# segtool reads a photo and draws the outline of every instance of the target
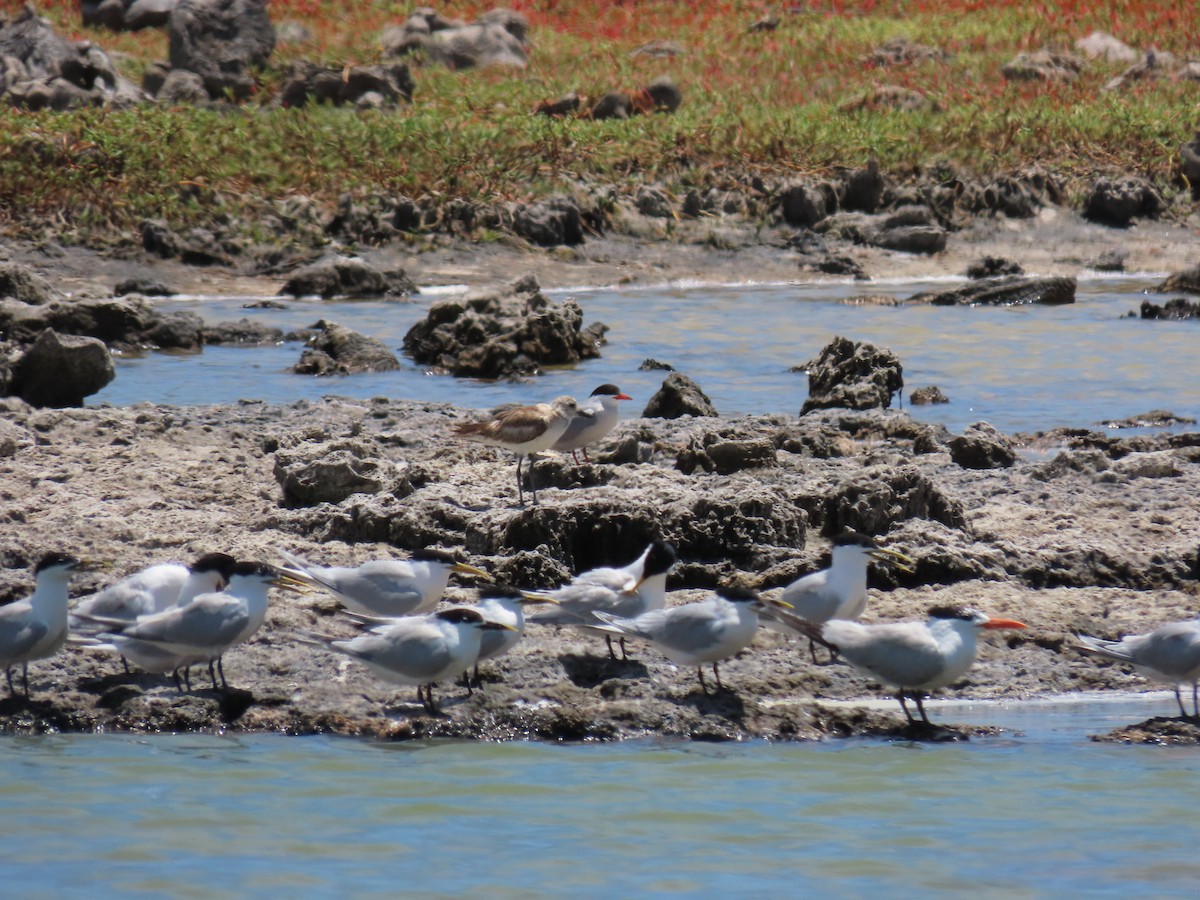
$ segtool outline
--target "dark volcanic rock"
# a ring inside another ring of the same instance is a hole
[[[10,105],[35,110],[46,108],[58,110],[109,103],[129,105],[145,99],[130,82],[118,75],[115,67],[104,51],[89,42],[70,41],[57,34],[47,21],[38,16],[32,4],[27,4],[11,21],[0,20],[0,93]]]
[[[280,291],[279,295],[296,296],[319,296],[326,299],[337,297],[401,297],[418,292],[416,286],[402,270],[383,272],[357,258],[339,258],[306,267],[290,277]]]
[[[920,293],[909,298],[909,302],[937,305],[1001,305],[1042,304],[1047,305],[1073,303],[1075,299],[1076,279],[1067,276],[1035,277],[1010,276],[1003,278],[984,278],[951,290]]]
[[[236,322],[225,322],[203,327],[203,342],[208,345],[227,345],[258,346],[275,344],[283,341],[285,336],[282,330],[262,323],[244,318]]]
[[[661,387],[649,400],[642,414],[644,417],[672,419],[687,415],[706,417],[718,416],[718,413],[708,397],[692,379],[682,373],[672,372],[664,381]]]
[[[63,295],[52,286],[50,282],[26,266],[12,263],[0,264],[0,298],[12,298],[26,304],[37,306],[45,305],[57,300],[64,299]]]
[[[338,503],[355,493],[378,493],[394,478],[394,467],[383,455],[381,449],[374,441],[346,439],[330,441],[302,441],[276,451],[273,472],[283,492],[283,503],[288,506],[313,506],[320,503]]]
[[[366,65],[343,67],[322,66],[309,61],[298,61],[291,64],[277,101],[284,107],[300,107],[309,102],[325,103],[336,106],[366,103],[365,97],[373,96],[379,99],[369,105],[393,107],[400,102],[411,102],[415,86],[407,65],[400,63],[388,65]]]
[[[200,76],[210,97],[214,99],[247,99],[255,88],[254,70],[264,67],[274,49],[275,35],[264,0],[181,0],[168,18],[169,58],[171,68],[194,72]]]
[[[804,510],[778,497],[774,491],[748,480],[718,491],[689,491],[675,498],[631,503],[621,500],[594,499],[563,506],[534,506],[513,517],[495,544],[495,553],[506,554],[520,548],[543,547],[577,571],[637,557],[651,539],[662,538],[674,544],[680,556],[710,564],[748,563],[769,547],[803,547],[808,518]],[[691,582],[680,572],[680,580],[693,586],[712,586],[708,581]],[[705,579],[700,566],[694,576]]]
[[[518,207],[513,216],[513,230],[519,235],[540,246],[579,245],[584,239],[581,216],[578,204],[570,197],[555,197],[547,200]]]
[[[431,61],[456,69],[494,66],[525,68],[528,56],[527,43],[528,22],[520,13],[505,9],[494,9],[484,14],[474,24],[449,20],[432,8],[422,7],[414,10],[402,26],[387,30],[382,39],[384,57],[416,53]]]
[[[875,246],[886,249],[917,254],[934,254],[945,250],[948,235],[944,229],[936,225],[901,225],[881,229],[872,236],[870,243]]]
[[[1003,77],[1011,81],[1032,81],[1071,82],[1079,77],[1084,67],[1084,61],[1074,54],[1047,49],[1021,53],[1002,68]]]
[[[1161,305],[1148,301],[1143,301],[1140,307],[1140,319],[1193,319],[1200,318],[1200,301],[1190,301],[1185,298],[1180,297],[1172,299]]]
[[[936,386],[929,386],[910,391],[909,400],[911,404],[916,405],[945,404],[950,402],[948,397]]]
[[[953,437],[947,442],[951,457],[960,466],[971,469],[982,469],[1003,468],[1012,466],[1016,460],[1016,453],[1010,440],[988,423],[980,422],[969,426],[962,435]]]
[[[60,334],[93,337],[116,349],[141,349],[158,346],[199,347],[199,318],[191,313],[160,314],[139,294],[122,298],[102,297],[86,297],[56,300],[44,306],[34,306],[10,300],[0,301],[0,330],[4,330],[10,338],[19,342],[31,342],[43,329],[50,328]],[[171,332],[180,335],[190,331],[192,340],[166,337]]]
[[[394,371],[402,368],[397,358],[384,344],[376,339],[365,336],[332,322],[321,320],[313,327],[318,331],[309,341],[310,346],[303,352],[293,371],[299,374],[330,375]]]
[[[582,327],[583,311],[573,299],[555,305],[541,291],[536,279],[527,277],[502,290],[485,292],[443,300],[432,305],[426,318],[413,326],[405,336],[404,349],[416,362],[439,367],[459,376],[494,378],[536,373],[541,366],[566,364],[599,357],[598,334],[602,336],[604,326]]]
[[[969,265],[965,273],[966,277],[974,280],[979,279],[1006,276],[1017,276],[1025,274],[1022,267],[1014,261],[997,257],[989,256]]]
[[[1170,411],[1162,410],[1153,410],[1118,420],[1109,420],[1099,424],[1109,429],[1136,428],[1156,428],[1196,424],[1196,419],[1184,416],[1178,416]]]
[[[1152,290],[1157,293],[1168,293],[1178,291],[1188,293],[1200,294],[1200,264],[1179,272],[1174,273]]]
[[[892,467],[876,466],[862,471],[837,486],[823,501],[824,520],[821,524],[823,534],[832,536],[850,530],[876,535],[888,533],[898,522],[912,518],[933,520],[954,529],[964,529],[967,521],[961,504],[949,497],[926,476],[911,466]]]
[[[84,398],[101,390],[115,377],[115,371],[107,346],[94,338],[59,335],[47,328],[13,365],[10,392],[34,406],[45,407],[83,406]]]
[[[801,367],[808,371],[809,395],[801,410],[801,415],[816,409],[839,407],[855,409],[890,408],[892,395],[903,388],[903,368],[900,361],[890,350],[862,342],[854,342],[839,336],[824,348],[818,357]]]
[[[145,296],[173,296],[178,292],[155,279],[144,277],[127,278],[119,283],[113,289],[113,295],[119,297],[131,294],[139,294]]]
[[[1165,206],[1161,196],[1151,183],[1141,176],[1127,175],[1118,178],[1101,177],[1093,185],[1084,201],[1083,214],[1089,220],[1116,227],[1127,227],[1134,218],[1156,217]]]

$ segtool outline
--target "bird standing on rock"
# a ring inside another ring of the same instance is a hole
[[[931,725],[923,705],[923,694],[954,683],[968,671],[976,660],[978,632],[983,629],[1023,629],[1028,626],[1018,621],[991,617],[974,608],[954,606],[931,608],[926,621],[870,624],[835,619],[822,624],[812,623],[785,612],[772,610],[766,614],[827,647],[855,668],[897,689],[896,696],[909,722],[916,722],[906,704],[906,696],[914,700],[924,724]]]
[[[1084,650],[1111,659],[1131,664],[1142,676],[1172,685],[1182,718],[1200,719],[1200,703],[1197,696],[1200,679],[1200,619],[1165,624],[1146,634],[1126,636],[1116,641],[1100,639],[1081,634],[1077,636]],[[1182,700],[1179,686],[1184,683],[1191,683],[1193,696],[1193,714],[1189,716]]]
[[[81,564],[74,556],[52,551],[43,556],[34,569],[35,590],[28,598],[0,607],[0,664],[4,665],[10,693],[14,693],[11,668],[19,663],[22,667],[22,678],[25,697],[29,697],[28,662],[53,656],[66,642],[68,631],[68,590],[70,574]]]
[[[702,666],[711,662],[718,689],[723,687],[720,680],[718,663],[737,654],[752,642],[758,628],[760,612],[772,606],[787,608],[787,604],[779,600],[762,598],[757,592],[743,587],[725,587],[707,600],[666,609],[653,610],[631,619],[624,619],[602,612],[594,613],[604,624],[600,628],[619,634],[647,639],[674,663],[696,667],[701,688],[707,694]]]
[[[553,447],[576,416],[592,417],[593,413],[580,411],[574,398],[562,395],[551,403],[509,408],[482,422],[457,424],[454,428],[455,436],[480,443],[509,450],[517,456],[517,480],[519,505],[524,506],[521,470],[524,458]],[[528,467],[534,504],[538,503],[532,461]]]
[[[581,573],[568,584],[555,590],[523,592],[528,598],[549,600],[557,604],[557,608],[532,619],[536,624],[563,625],[584,629],[594,629],[600,623],[596,616],[599,611],[622,618],[634,618],[649,611],[665,607],[667,574],[678,559],[674,546],[665,541],[657,540],[649,544],[640,556],[627,566],[619,568],[602,567]],[[604,633],[610,657],[616,659],[609,633]],[[624,636],[621,637],[622,658],[626,658]]]
[[[301,639],[357,660],[382,679],[391,683],[418,686],[418,701],[430,714],[438,712],[432,696],[432,683],[457,677],[468,670],[477,661],[484,632],[496,630],[515,630],[510,625],[488,622],[478,610],[460,607],[443,610],[429,615],[402,617],[378,624],[365,633],[353,638],[343,639],[316,633],[302,634]]]
[[[779,598],[791,605],[794,614],[810,623],[818,625],[833,619],[857,620],[866,609],[868,564],[871,559],[894,560],[900,568],[911,571],[912,560],[900,552],[879,546],[873,537],[855,532],[848,532],[833,539],[831,566],[806,575],[785,587]],[[816,663],[815,646],[810,638],[809,646],[812,657]],[[777,630],[790,631],[785,625]]]
[[[570,421],[566,430],[552,446],[553,450],[561,452],[570,451],[574,460],[578,464],[577,451],[582,450],[585,462],[591,462],[586,446],[604,438],[615,428],[619,416],[618,401],[634,399],[621,392],[617,386],[605,383],[596,388],[580,408],[581,414]]]
[[[243,561],[235,565],[228,584],[223,591],[201,594],[185,604],[129,622],[92,617],[90,621],[111,626],[111,631],[104,635],[117,651],[137,662],[143,657],[148,669],[155,666],[157,671],[185,670],[193,664],[207,662],[215,690],[217,673],[227,689],[221,658],[227,650],[248,640],[264,622],[268,607],[268,590],[273,586],[295,591],[296,583],[281,570],[264,563]]]
[[[142,615],[152,614],[189,601],[200,594],[219,590],[227,584],[237,560],[225,553],[208,553],[199,557],[189,567],[176,563],[162,563],[150,566],[90,596],[82,598],[71,606],[72,627],[80,627],[86,617],[94,616],[131,621]]]
[[[281,549],[276,551],[294,568],[287,570],[290,576],[330,592],[348,609],[365,616],[394,617],[422,614],[434,609],[446,590],[452,573],[467,574],[491,581],[491,576],[487,572],[458,561],[451,553],[433,548],[422,548],[412,552],[408,560],[373,560],[356,567],[319,567],[297,555]]]

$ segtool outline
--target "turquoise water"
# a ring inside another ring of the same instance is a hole
[[[937,707],[938,719],[1002,724],[1023,732],[950,745],[847,741],[814,745],[642,743],[615,745],[496,744],[452,742],[388,744],[329,738],[74,735],[0,739],[0,833],[7,893],[14,896],[168,895],[508,897],[557,896],[970,895],[974,897],[1116,896],[1193,896],[1200,871],[1196,749],[1095,745],[1085,735],[1169,710],[1174,701],[1166,694],[1154,699],[1001,706],[982,704]]]
[[[1120,318],[1138,307],[1152,279],[1099,279],[1080,282],[1077,304],[1058,307],[974,308],[848,306],[837,301],[866,290],[903,297],[934,286],[922,283],[872,285],[832,284],[593,290],[554,294],[577,297],[587,322],[601,320],[611,327],[602,358],[550,372],[528,383],[488,382],[430,375],[407,359],[400,372],[333,378],[301,376],[288,372],[303,348],[295,343],[268,348],[210,348],[189,357],[158,354],[117,361],[117,379],[88,403],[126,405],[141,401],[188,405],[257,399],[275,403],[332,394],[356,398],[379,396],[488,408],[506,402],[529,402],[568,393],[584,397],[600,383],[613,382],[635,398],[625,415],[637,415],[665,377],[663,371],[637,371],[647,357],[667,362],[697,381],[723,414],[797,413],[808,392],[805,375],[787,371],[812,359],[836,334],[889,347],[902,359],[908,389],[936,383],[953,402],[911,409],[916,418],[944,423],[954,431],[981,419],[1007,431],[1090,425],[1159,408],[1200,418],[1200,355],[1194,352],[1200,324]],[[243,310],[247,298],[200,298],[170,302],[213,323],[249,317],[289,330],[309,326],[324,317],[380,339],[399,354],[404,335],[439,295],[421,295],[414,303],[292,301],[286,310]]]

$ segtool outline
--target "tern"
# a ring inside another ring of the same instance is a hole
[[[430,548],[415,550],[407,560],[373,560],[356,567],[321,567],[313,565],[297,555],[281,550],[277,551],[295,570],[288,570],[289,575],[314,586],[318,586],[332,593],[347,609],[365,616],[396,617],[421,614],[432,610],[440,600],[448,585],[451,573],[469,574],[490,581],[492,577],[485,571],[457,561],[451,553]]]
[[[71,609],[71,625],[78,629],[87,617],[95,616],[132,621],[142,615],[152,614],[189,601],[200,594],[219,590],[227,584],[237,560],[225,553],[210,553],[201,556],[188,567],[178,563],[164,563],[153,565],[75,603]]]
[[[900,552],[878,546],[873,537],[855,532],[848,532],[833,539],[831,566],[804,576],[785,587],[779,598],[792,605],[795,615],[813,624],[821,624],[834,619],[857,620],[866,609],[868,564],[871,559],[895,560],[899,567],[911,571],[912,560]],[[809,647],[814,663],[816,659],[814,642],[810,638]],[[784,625],[780,630],[789,631]]]
[[[552,446],[553,450],[561,452],[571,451],[574,461],[578,463],[577,451],[582,450],[585,462],[591,462],[586,447],[604,438],[615,428],[619,416],[618,401],[634,399],[612,384],[603,384],[596,388],[587,400],[579,407],[582,414],[571,419],[566,430]]]
[[[1111,659],[1131,664],[1145,677],[1172,685],[1183,718],[1200,718],[1200,704],[1197,696],[1200,679],[1200,619],[1165,624],[1146,634],[1126,636],[1119,640],[1105,640],[1081,634],[1077,636],[1084,650]],[[1189,717],[1181,697],[1180,684],[1191,683],[1193,696],[1193,712]]]
[[[598,568],[579,574],[568,584],[555,590],[528,592],[523,593],[528,598],[550,600],[558,604],[556,609],[530,620],[540,624],[572,626],[592,630],[601,622],[595,617],[600,611],[623,619],[632,619],[642,614],[665,607],[667,574],[678,559],[674,546],[666,541],[657,540],[650,543],[636,560],[622,568]],[[611,634],[605,633],[609,653],[613,660],[617,658],[612,646]],[[620,639],[622,658],[626,658],[623,634]]]
[[[110,626],[110,632],[103,636],[120,652],[136,662],[144,662],[149,670],[167,671],[166,666],[173,661],[172,671],[201,662],[208,662],[215,689],[217,680],[212,667],[215,661],[224,687],[228,688],[220,658],[229,649],[248,640],[264,622],[268,607],[268,591],[272,586],[295,590],[296,582],[279,569],[260,562],[237,562],[225,590],[201,594],[185,604],[129,622],[93,616],[90,620]]]
[[[681,665],[696,666],[702,691],[707,692],[703,674],[703,664],[711,662],[718,689],[723,687],[720,680],[718,662],[736,655],[752,642],[759,624],[759,613],[772,605],[787,609],[785,601],[763,598],[755,591],[739,586],[723,588],[707,600],[666,609],[651,610],[632,619],[623,619],[604,612],[595,612],[596,617],[605,623],[601,628],[618,634],[643,638],[651,642],[672,661]]]
[[[506,409],[484,421],[475,423],[461,423],[455,426],[454,433],[457,437],[509,450],[517,456],[517,480],[519,505],[524,506],[521,470],[523,458],[551,448],[565,432],[571,420],[579,416],[591,419],[594,413],[580,410],[574,398],[567,396],[560,396],[552,402]],[[534,503],[538,503],[531,461],[528,469]]]
[[[483,634],[488,631],[516,630],[511,626],[488,621],[475,609],[458,607],[426,615],[396,618],[373,627],[366,633],[353,638],[343,639],[316,633],[305,633],[300,636],[301,641],[315,644],[357,660],[382,679],[394,684],[418,687],[418,701],[431,714],[437,713],[432,694],[432,683],[457,677],[467,671],[478,658]]]
[[[35,588],[30,597],[0,607],[0,664],[4,665],[10,693],[15,694],[12,677],[12,666],[21,664],[24,695],[29,698],[28,675],[28,662],[53,656],[66,642],[68,631],[68,588],[70,575],[82,562],[65,553],[51,552],[42,557],[34,568]]]
[[[528,605],[547,603],[554,604],[558,602],[551,597],[527,596],[510,587],[501,585],[485,590],[475,608],[487,621],[504,625],[507,629],[485,629],[482,634],[480,646],[475,665],[474,680],[476,686],[480,684],[478,662],[506,655],[518,642],[524,634],[526,622],[524,607]]]
[[[852,666],[884,683],[897,687],[896,696],[910,724],[916,722],[906,703],[906,697],[914,700],[924,724],[931,724],[923,706],[924,693],[952,684],[968,671],[976,659],[978,632],[982,629],[1023,629],[1028,626],[1018,621],[991,617],[973,608],[955,606],[932,608],[924,622],[869,624],[837,619],[821,624],[811,623],[794,615],[772,610],[768,615],[821,643]]]

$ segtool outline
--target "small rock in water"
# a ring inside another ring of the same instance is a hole
[[[950,402],[949,398],[944,394],[938,386],[926,386],[928,387],[919,388],[912,391],[909,398],[911,404],[916,405],[943,404]]]
[[[1099,423],[1103,427],[1110,429],[1167,427],[1177,425],[1191,425],[1196,423],[1196,419],[1184,416],[1178,416],[1170,411],[1160,410],[1152,410],[1145,413],[1133,415],[1124,419],[1114,420],[1109,420]]]

